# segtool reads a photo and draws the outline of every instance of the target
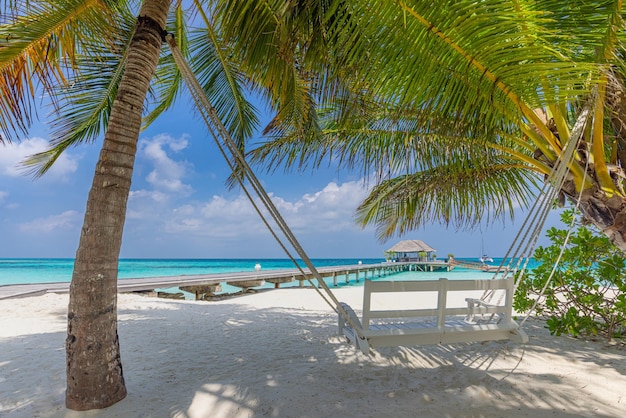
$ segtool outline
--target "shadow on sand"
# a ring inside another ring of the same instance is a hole
[[[342,416],[450,417],[463,416],[497,417],[506,416],[551,417],[615,417],[624,412],[614,405],[605,405],[588,390],[584,378],[576,375],[578,370],[602,370],[620,381],[616,387],[626,386],[626,352],[618,347],[607,347],[606,342],[571,341],[563,337],[551,337],[538,321],[529,321],[525,327],[531,339],[527,346],[504,341],[440,346],[382,348],[365,357],[337,335],[336,318],[327,312],[275,308],[259,309],[232,303],[210,304],[169,301],[119,309],[119,330],[125,376],[129,393],[126,399],[106,410],[81,413],[65,410],[63,403],[65,381],[64,332],[37,334],[0,340],[0,385],[10,385],[10,399],[0,400],[0,417],[319,417]],[[572,368],[553,367],[551,359],[562,361],[565,357]],[[529,372],[529,365],[538,365],[541,372]],[[23,376],[28,376],[28,384],[21,384]]]

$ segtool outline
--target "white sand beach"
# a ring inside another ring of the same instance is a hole
[[[531,320],[524,325],[531,341],[525,345],[505,341],[434,346],[380,348],[369,356],[363,355],[337,335],[336,315],[311,288],[272,290],[216,302],[165,300],[130,294],[119,295],[119,333],[128,398],[105,410],[78,413],[64,408],[66,310],[69,296],[56,294],[0,301],[0,417],[11,417],[335,417],[626,417],[626,349],[623,344],[550,336],[541,321]],[[354,287],[335,290],[338,298],[360,309],[363,288]]]

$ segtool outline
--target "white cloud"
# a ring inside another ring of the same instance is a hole
[[[19,230],[26,232],[47,233],[61,229],[67,229],[75,227],[80,219],[80,215],[78,211],[70,210],[57,215],[54,215],[43,218],[39,218],[29,222],[19,224]]]
[[[158,191],[153,191],[142,189],[141,190],[131,191],[130,190],[129,199],[139,199],[146,198],[155,202],[160,202],[158,203],[164,202],[168,200],[168,195],[162,192]]]
[[[9,193],[4,191],[0,191],[0,203],[2,203],[6,198],[9,194]]]
[[[207,202],[188,202],[181,206],[168,208],[166,204],[154,206],[152,194],[135,192],[131,203],[128,218],[141,222],[154,223],[156,228],[170,234],[183,234],[226,238],[243,237],[267,233],[266,228],[248,199],[242,194],[232,198],[221,196],[214,196]],[[367,191],[362,182],[349,182],[341,184],[330,183],[318,192],[304,195],[292,201],[273,195],[272,200],[289,226],[299,234],[317,234],[326,232],[349,231],[358,231],[353,218],[356,207],[366,195]],[[262,208],[263,213],[267,214],[266,210]]]
[[[368,190],[360,180],[341,184],[332,182],[316,193],[303,195],[300,199],[294,202],[288,202],[280,198],[274,198],[274,202],[290,225],[301,230],[311,232],[318,230],[336,231],[347,229],[355,229],[354,218],[354,212],[359,203],[366,197]]]
[[[45,151],[49,148],[49,143],[44,139],[37,137],[10,144],[5,144],[0,147],[0,175],[15,177],[24,176],[26,172],[21,164],[26,158],[37,153]],[[57,160],[45,176],[47,178],[51,177],[63,179],[69,174],[76,172],[78,168],[78,157],[77,157],[65,151]]]
[[[139,144],[141,155],[153,164],[153,170],[146,176],[145,180],[156,190],[166,193],[173,193],[181,195],[189,195],[192,191],[192,187],[181,180],[187,175],[189,163],[182,161],[176,161],[168,155],[168,151],[177,153],[185,149],[188,145],[188,140],[184,137],[176,139],[168,135],[163,134],[155,136],[151,139],[142,139]]]

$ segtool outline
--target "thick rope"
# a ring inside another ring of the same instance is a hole
[[[247,189],[244,181],[244,177],[248,180],[257,195],[286,238],[306,265],[328,297],[322,294],[317,287],[313,286],[332,309],[342,315],[347,323],[354,329],[360,339],[365,339],[359,326],[353,322],[349,315],[332,292],[282,217],[245,159],[237,145],[219,118],[214,107],[210,103],[189,65],[178,47],[172,35],[167,35],[166,39],[178,68],[192,96],[197,108],[200,112],[210,133],[235,175],[242,188],[265,224],[304,277],[308,277],[288,251],[265,218]],[[239,172],[223,150],[224,144],[243,171],[243,175]]]
[[[576,217],[573,217],[568,228],[567,233],[555,262],[547,279],[539,294],[536,298],[531,307],[519,325],[521,327],[523,326],[534,311],[539,302],[544,295],[556,272],[561,259],[566,249],[568,243],[572,235]],[[576,210],[579,208],[584,188],[584,184],[586,180],[589,166],[589,157],[586,161],[584,173],[582,181],[582,185],[578,194],[575,206]]]
[[[590,113],[590,106],[585,106],[578,117],[564,151],[559,156],[548,178],[545,182],[538,197],[524,221],[513,242],[494,277],[495,279],[500,273],[504,277],[510,273],[515,274],[514,293],[522,279],[532,255],[553,203],[556,199],[566,180],[570,165],[575,163],[576,152]],[[570,225],[562,250],[554,265],[548,282],[556,270],[565,246],[569,239],[573,225]],[[487,301],[491,300],[495,291],[486,291],[481,299]],[[575,206],[579,205],[583,187],[582,187]],[[501,268],[510,256],[509,264],[505,269]],[[542,290],[539,297],[543,296],[547,287],[547,283]],[[515,260],[517,256],[517,264],[514,268],[510,266]],[[520,327],[526,322],[528,314],[521,323]],[[586,170],[583,179],[583,186],[587,175]],[[500,295],[499,304],[505,295]],[[518,255],[511,256],[512,252]]]
[[[276,240],[304,277],[312,284],[309,278],[277,235],[248,191],[244,181],[245,177],[286,238],[306,265],[318,284],[327,293],[328,299],[314,284],[313,287],[333,310],[343,316],[345,320],[355,331],[360,339],[365,339],[359,326],[353,321],[329,288],[267,194],[217,114],[178,47],[172,35],[167,35],[166,39],[178,68],[186,83],[194,101],[211,135],[254,208]],[[515,291],[531,257],[551,207],[566,179],[569,164],[573,163],[576,149],[590,110],[586,107],[579,117],[570,136],[565,152],[560,155],[534,204],[503,259],[494,278],[501,274],[505,277],[511,273],[515,274],[519,271],[514,287]],[[225,153],[222,143],[226,146],[243,171],[242,175]],[[481,299],[490,300],[493,296],[493,291],[486,291]],[[506,260],[509,260],[508,266],[504,267]],[[555,264],[550,279],[556,269]],[[547,283],[542,292],[541,296],[547,287]],[[526,322],[527,316],[522,323]]]

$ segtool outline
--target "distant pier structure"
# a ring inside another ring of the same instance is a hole
[[[284,283],[298,281],[301,288],[315,277],[308,269],[263,270],[261,265],[257,263],[252,271],[155,277],[118,279],[118,292],[152,292],[158,289],[176,288],[194,294],[197,299],[211,298],[221,291],[223,283],[240,288],[242,292],[271,283],[277,288]],[[386,252],[387,261],[376,264],[364,264],[360,262],[356,265],[321,267],[317,269],[322,278],[332,278],[333,285],[338,286],[340,281],[348,283],[352,280],[357,281],[378,278],[408,271],[424,272],[449,271],[456,265],[453,260],[438,260],[435,249],[420,240],[402,240]],[[22,297],[50,293],[67,293],[69,289],[69,282],[57,282],[0,286],[0,300],[9,298]],[[165,292],[157,292],[164,297],[185,298],[183,293],[169,294]]]
[[[307,269],[300,270],[296,269],[274,270],[263,270],[257,267],[252,271],[232,272],[156,277],[132,278],[118,280],[118,292],[143,292],[167,288],[177,288],[194,294],[198,300],[219,292],[223,283],[241,288],[244,293],[249,289],[262,286],[267,282],[273,284],[276,289],[283,283],[298,281],[301,287],[305,286],[309,280],[314,279],[313,274]],[[338,266],[321,267],[317,269],[322,278],[332,278],[333,285],[338,286],[340,281],[346,283],[389,276],[406,271],[426,271],[449,270],[453,267],[444,261],[432,260],[424,261],[391,261],[374,264],[362,264]],[[37,295],[48,293],[67,293],[69,289],[69,282],[8,285],[0,286],[0,300],[4,299]],[[185,296],[178,294],[181,298]]]
[[[437,260],[436,250],[431,246],[420,240],[404,240],[399,242],[385,252],[387,259],[396,262],[432,262]]]

